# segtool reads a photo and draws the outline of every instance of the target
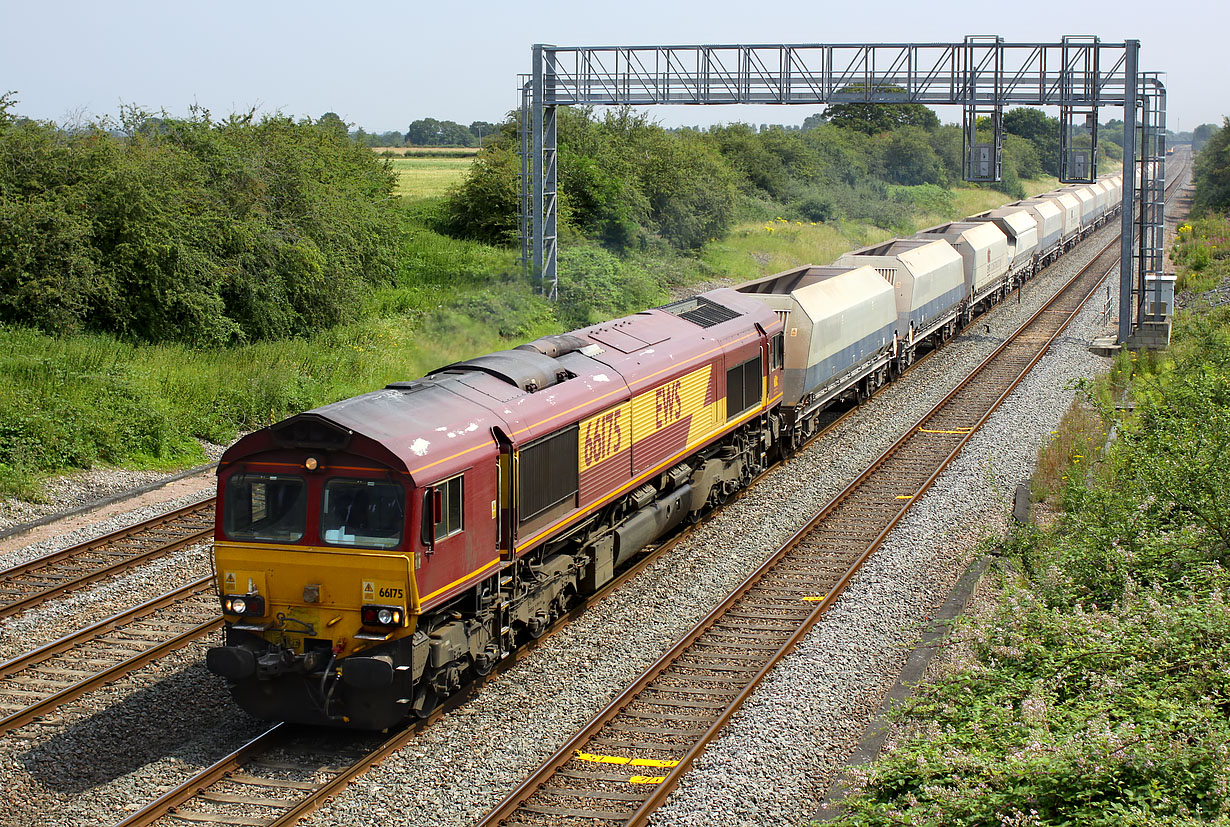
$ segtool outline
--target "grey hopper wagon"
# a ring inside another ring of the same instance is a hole
[[[935,335],[941,338],[955,330],[968,310],[964,273],[961,255],[946,240],[897,239],[849,252],[840,257],[837,264],[845,266],[868,265],[894,286],[897,311],[897,337],[906,349],[907,362],[914,346]]]
[[[893,287],[875,270],[867,266],[806,265],[745,284],[735,289],[770,306],[784,321],[783,406],[797,409],[796,417],[805,416],[852,391],[870,391],[887,379],[888,367],[896,350],[894,332],[897,325],[897,306]]]

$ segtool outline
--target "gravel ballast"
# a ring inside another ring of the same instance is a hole
[[[40,483],[41,502],[35,503],[13,498],[0,499],[0,531],[82,507],[89,507],[116,495],[121,495],[145,485],[154,484],[176,477],[178,471],[131,471],[103,467],[47,478]],[[208,462],[216,462],[225,450],[224,447],[198,439]]]
[[[881,394],[643,573],[485,687],[479,697],[419,736],[414,743],[371,771],[305,823],[315,825],[406,824],[472,824],[747,576],[781,542],[893,441],[900,432],[953,387],[1115,231],[1109,227],[1081,251],[1056,263],[1026,287],[1021,305],[1011,298]],[[1102,328],[1098,302],[1078,322],[907,517],[804,644],[766,683],[657,816],[659,824],[783,824],[806,816],[887,688],[931,605],[939,602],[980,531],[970,528],[954,536],[950,527],[1000,522],[1014,485],[1028,476],[1036,452],[1072,396],[1069,379],[1093,374],[1106,362],[1085,352],[1086,343]],[[58,724],[26,728],[0,745],[0,782],[12,794],[0,807],[0,823],[82,825],[114,822],[117,802],[144,801],[263,729],[237,709],[201,663],[203,647],[191,647],[60,710]],[[96,769],[85,759],[53,773],[45,763],[64,750],[115,755],[115,746],[135,742],[150,743],[112,770]],[[5,641],[56,618],[49,606],[0,625]],[[187,553],[183,564],[163,567],[183,582],[200,562]],[[80,775],[80,782],[66,783],[64,773]]]
[[[952,388],[1051,294],[1100,244],[1096,239],[1082,253],[1062,259],[1027,287],[1021,305],[1012,298],[859,411],[745,497],[724,510],[672,553],[584,616],[510,672],[488,685],[480,697],[423,734],[414,744],[369,773],[306,823],[320,827],[379,823],[379,813],[412,814],[423,824],[465,825],[478,819],[716,604],[819,507],[850,481],[906,427]],[[838,764],[878,706],[932,601],[918,586],[921,577],[946,586],[967,554],[965,538],[946,537],[949,525],[974,525],[986,515],[1002,519],[1002,500],[1027,473],[1040,446],[1072,395],[1067,380],[1031,379],[1039,398],[1013,394],[1022,409],[1006,428],[1030,427],[1038,439],[1011,438],[1016,460],[999,471],[1011,481],[998,492],[991,488],[978,445],[972,447],[946,479],[974,474],[964,485],[977,494],[963,518],[929,513],[944,489],[921,501],[898,530],[921,535],[916,521],[930,526],[929,538],[942,542],[938,550],[918,548],[920,540],[890,541],[837,605],[824,630],[842,629],[858,646],[823,645],[820,657],[832,671],[827,685],[794,657],[781,671],[797,673],[794,682],[818,688],[836,705],[785,695],[763,703],[800,710],[790,724],[775,722],[762,729],[750,715],[739,716],[744,738],[724,739],[657,817],[665,824],[781,824],[806,815],[823,789],[797,802],[796,792],[826,783],[811,764],[801,762],[798,776],[774,754],[798,740],[804,753],[817,751],[813,731]],[[1070,375],[1091,375],[1107,361],[1087,354],[1085,345],[1102,326],[1098,309],[1084,312],[1081,327],[1064,338],[1059,358],[1047,357],[1039,369],[1054,361],[1080,363]],[[854,599],[872,585],[903,603],[900,612],[879,607],[867,614]],[[744,779],[737,792],[723,793],[737,776]],[[997,418],[1014,417],[1015,400]],[[768,806],[766,798],[795,804]],[[1097,236],[1103,244],[1114,232]]]

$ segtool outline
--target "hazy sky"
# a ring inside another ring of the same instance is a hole
[[[101,2],[0,0],[0,91],[17,90],[19,115],[62,121],[72,115],[116,115],[122,102],[183,115],[194,101],[220,115],[250,108],[316,117],[329,110],[370,131],[403,130],[413,120],[427,116],[463,122],[498,119],[517,105],[517,75],[530,70],[531,44],[616,45],[719,43],[959,42],[965,34],[999,34],[1011,42],[1056,42],[1065,34],[1097,34],[1107,41],[1141,40],[1141,70],[1166,72],[1170,129],[1189,129],[1230,114],[1230,71],[1226,70],[1230,3],[1082,2],[925,2],[902,0],[749,2],[745,0],[573,2],[426,2],[362,4],[213,0],[209,2]],[[799,123],[816,107],[658,107],[650,113],[666,126],[733,121]],[[960,121],[959,110],[941,109],[943,121]],[[1102,120],[1121,116],[1120,109],[1104,109]]]

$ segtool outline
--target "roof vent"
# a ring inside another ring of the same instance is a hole
[[[738,318],[743,314],[739,312],[701,296],[690,298],[658,308],[705,328]]]
[[[510,384],[526,392],[531,393],[551,387],[572,377],[571,373],[555,359],[534,349],[501,351],[450,365],[433,372],[432,377],[444,373],[475,371],[485,373]]]
[[[313,413],[303,413],[270,426],[270,432],[276,444],[284,448],[301,448],[331,451],[340,451],[345,449],[349,443],[353,432]]]

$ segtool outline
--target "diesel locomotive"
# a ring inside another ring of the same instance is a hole
[[[427,376],[311,410],[245,436],[226,451],[219,464],[214,561],[224,623],[224,641],[207,652],[207,668],[226,679],[238,704],[259,718],[382,730],[412,715],[425,715],[475,674],[483,675],[522,643],[539,635],[577,599],[598,589],[650,542],[729,498],[774,460],[797,449],[818,427],[818,413],[839,399],[862,399],[909,366],[920,348],[935,346],[1114,213],[1114,179],[1083,196],[1063,191],[848,254],[834,266],[805,267],[441,368]]]

